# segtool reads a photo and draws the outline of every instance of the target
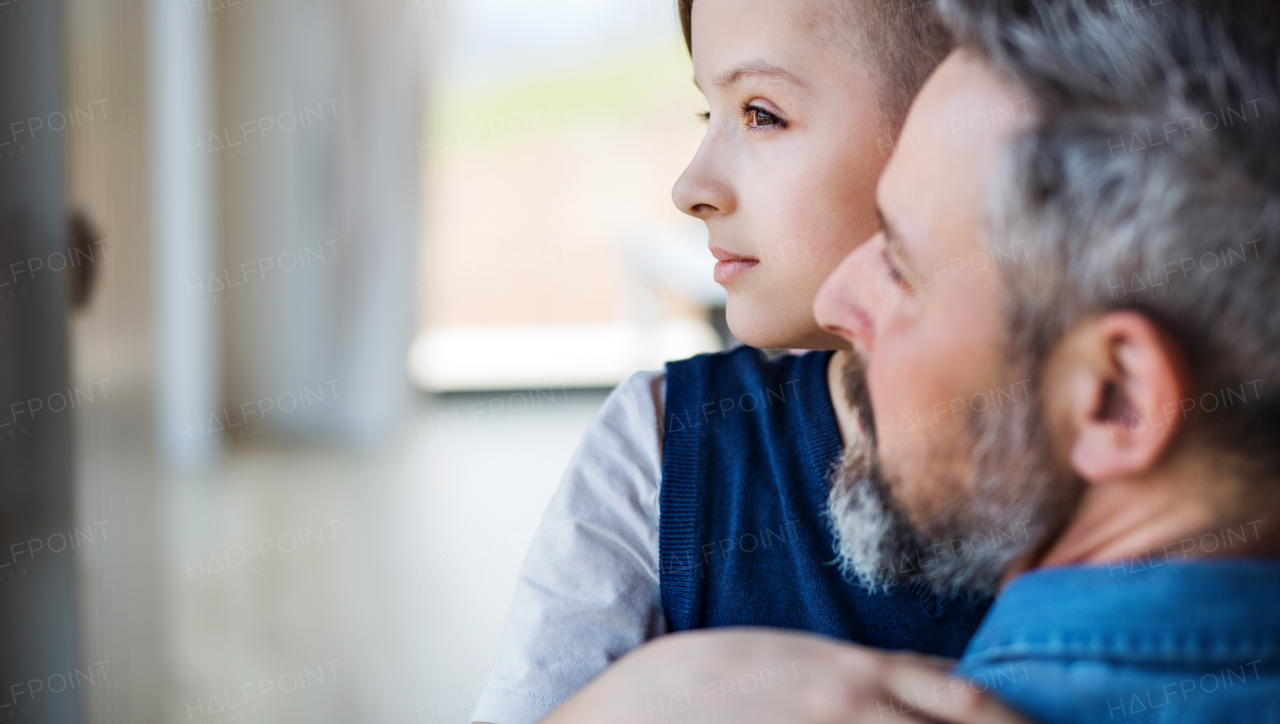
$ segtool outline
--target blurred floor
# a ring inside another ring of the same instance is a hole
[[[466,722],[487,673],[525,549],[585,427],[604,400],[605,392],[548,390],[422,398],[412,423],[389,449],[362,457],[347,453],[248,446],[232,452],[216,474],[177,481],[170,502],[167,552],[170,668],[176,693],[167,718],[173,722],[353,723]]]

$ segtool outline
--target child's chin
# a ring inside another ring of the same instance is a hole
[[[761,349],[785,349],[799,347],[798,341],[806,330],[793,330],[784,322],[753,305],[731,298],[726,308],[726,321],[735,338],[749,346]]]

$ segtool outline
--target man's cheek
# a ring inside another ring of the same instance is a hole
[[[924,526],[926,519],[932,513],[936,499],[945,498],[937,489],[938,479],[932,467],[931,449],[926,440],[916,436],[899,435],[885,441],[879,446],[880,466],[894,500],[899,504],[913,526],[920,528]]]
[[[926,354],[910,353],[910,350],[899,350],[888,344],[879,343],[868,368],[867,382],[875,414],[877,431],[882,447],[899,437],[921,444],[936,440],[940,434],[948,434],[962,419],[964,408],[963,400],[957,401],[956,396],[948,394],[945,386],[929,373],[937,371],[935,366],[922,361],[930,357]]]

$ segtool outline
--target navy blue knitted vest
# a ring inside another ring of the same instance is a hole
[[[936,597],[918,583],[875,593],[841,575],[826,515],[828,479],[843,449],[828,391],[826,369],[831,352],[816,352],[769,361],[758,349],[740,348],[730,352],[701,356],[667,364],[663,462],[660,496],[660,578],[663,603],[670,631],[722,626],[762,626],[804,630],[883,649],[906,649],[958,659],[991,601]]]

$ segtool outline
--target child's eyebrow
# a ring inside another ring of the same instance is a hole
[[[753,61],[738,65],[716,76],[712,81],[714,85],[721,88],[728,89],[749,78],[759,78],[782,82],[804,90],[808,90],[808,86],[793,74],[783,68],[760,61]]]

